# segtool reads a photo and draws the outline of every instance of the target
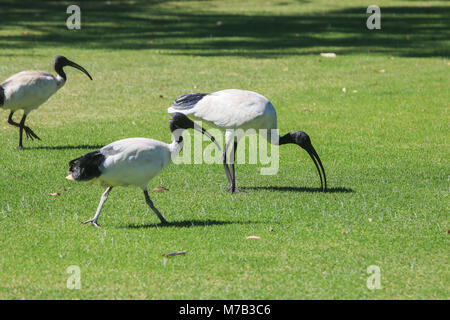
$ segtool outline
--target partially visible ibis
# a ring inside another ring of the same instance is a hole
[[[18,148],[23,149],[23,130],[28,138],[41,140],[25,123],[26,118],[30,112],[36,109],[45,102],[57,91],[64,86],[67,78],[63,68],[69,66],[79,69],[83,72],[92,80],[91,76],[84,68],[72,61],[62,56],[57,55],[53,61],[53,66],[56,73],[56,76],[44,71],[29,70],[20,72],[8,78],[0,84],[0,108],[11,110],[8,119],[8,123],[19,128],[19,143]],[[20,109],[24,110],[23,116],[19,124],[12,119],[14,113]]]

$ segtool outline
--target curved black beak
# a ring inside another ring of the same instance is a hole
[[[321,188],[325,193],[327,190],[327,183],[325,171],[319,156],[316,151],[312,145],[313,144],[309,144],[308,146],[303,148],[308,152],[308,153],[313,161],[319,173],[321,184]],[[319,168],[319,164],[323,174],[323,176],[324,184],[322,180],[322,175],[320,170]],[[325,183],[325,188],[324,186]]]
[[[86,69],[85,69],[81,66],[72,61],[68,60],[67,63],[67,65],[75,68],[78,69],[87,75],[90,79],[91,80],[93,80],[89,73],[88,73]]]
[[[200,132],[206,136],[218,147],[219,151],[221,151],[221,148],[214,137],[209,132],[199,125],[195,123],[193,123],[193,129],[199,132]]]

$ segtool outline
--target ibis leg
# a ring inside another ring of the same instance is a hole
[[[21,128],[19,130],[19,143],[18,148],[23,148],[22,142],[23,126],[24,121],[23,117],[22,120],[20,124],[16,122],[12,119],[14,112],[15,111],[11,111],[8,117],[8,121],[7,119],[8,124]]]
[[[18,127],[20,127],[19,123],[14,122],[12,118],[14,113],[14,111],[11,111],[8,117],[8,118],[7,122],[12,125]]]
[[[33,131],[32,129],[27,126],[24,126],[23,124],[23,130],[25,130],[26,135],[27,139],[31,139],[32,140],[36,139],[41,140]],[[25,119],[27,115],[28,114],[24,113],[21,123],[22,125],[22,121],[25,122]]]
[[[231,163],[231,176],[232,180],[230,188],[231,193],[240,192],[242,192],[238,189],[236,189],[235,170],[235,164],[237,145],[237,137],[234,138],[233,147],[230,155],[232,160]]]
[[[148,205],[150,207],[160,220],[162,224],[169,224],[158,210],[154,205],[149,196],[147,190],[144,190],[144,194],[146,202]]]
[[[26,114],[24,114],[19,125],[19,143],[18,147],[19,149],[23,149],[23,135],[24,125],[26,118]]]
[[[25,113],[23,116],[20,123],[16,123],[12,118],[15,111],[11,111],[8,118],[8,123],[16,127],[19,127],[19,144],[18,148],[22,149],[23,147],[23,142],[22,144],[23,138],[23,132],[25,129],[26,136],[27,138],[31,138],[33,141],[35,137],[36,139],[40,140],[40,138],[28,127],[24,125],[26,118],[27,115]]]
[[[223,163],[225,170],[225,171],[229,185],[229,188],[226,190],[228,191],[232,184],[232,179],[231,175],[230,170],[227,164],[227,149],[225,146],[222,157]]]
[[[101,199],[94,217],[93,218],[83,222],[81,223],[84,224],[91,223],[92,225],[96,227],[100,227],[97,222],[103,206],[106,201],[107,201],[109,192],[112,190],[112,187],[108,187],[104,193],[102,195]]]

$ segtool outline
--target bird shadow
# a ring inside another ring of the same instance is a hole
[[[267,190],[271,191],[294,192],[299,192],[322,193],[352,193],[356,192],[354,190],[350,188],[341,187],[327,188],[326,192],[319,188],[305,187],[277,186],[256,186],[252,187],[241,187],[244,191],[249,190]]]
[[[25,150],[61,150],[80,149],[99,149],[103,147],[104,145],[61,145],[57,146],[45,146],[27,147],[23,149]]]
[[[207,219],[205,220],[200,220],[190,219],[192,220],[171,221],[167,224],[158,223],[152,224],[139,224],[141,225],[133,224],[128,224],[123,226],[119,226],[118,228],[133,229],[137,229],[160,228],[182,228],[201,227],[218,225],[245,224],[253,224],[259,222],[247,221],[224,221]]]

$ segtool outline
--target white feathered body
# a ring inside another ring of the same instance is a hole
[[[168,109],[168,113],[180,112],[195,120],[200,120],[213,126],[225,129],[266,129],[270,130],[277,128],[277,118],[275,109],[270,101],[263,96],[255,92],[245,90],[233,89],[228,89],[209,94],[204,97],[190,109],[178,109],[173,106]]]
[[[7,79],[3,82],[0,85],[3,88],[5,100],[1,108],[8,109],[15,111],[21,109],[27,114],[38,107],[45,102],[57,91],[64,85],[65,81],[63,78],[58,75],[56,77],[49,73],[44,71],[24,71],[16,74]]]
[[[100,166],[101,175],[98,179],[104,184],[110,186],[123,186],[134,185],[146,190],[149,181],[165,168],[171,161],[171,154],[175,147],[175,143],[167,144],[156,140],[144,138],[132,138],[116,141],[104,147],[99,151],[106,157],[104,162]]]

